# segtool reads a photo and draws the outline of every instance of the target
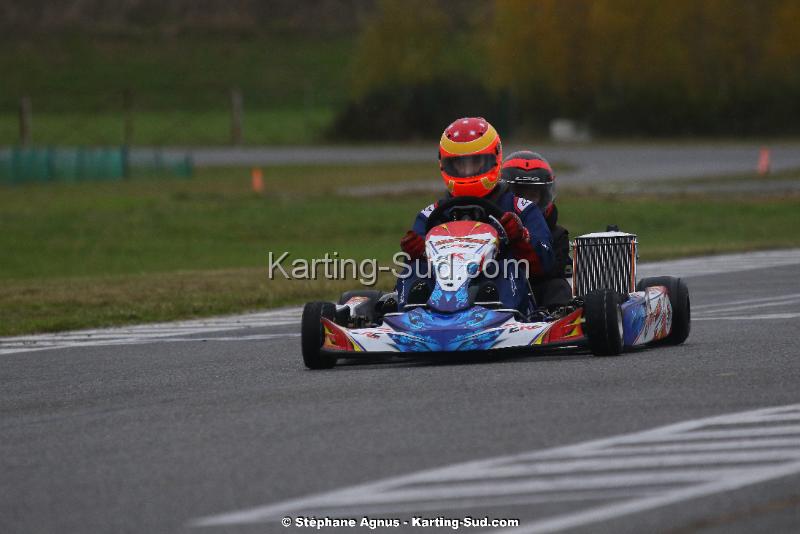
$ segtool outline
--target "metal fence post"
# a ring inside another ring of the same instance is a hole
[[[123,92],[123,137],[122,144],[128,146],[133,142],[133,92],[129,89],[125,89]]]
[[[19,139],[21,145],[29,145],[31,142],[31,100],[29,96],[24,96],[20,99],[19,116]]]
[[[233,88],[230,93],[231,99],[231,144],[238,145],[242,143],[243,135],[242,123],[243,101],[241,90],[237,88]]]

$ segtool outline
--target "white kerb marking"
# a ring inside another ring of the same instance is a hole
[[[9,337],[0,338],[0,355],[41,350],[81,347],[141,344],[160,342],[191,342],[207,340],[227,341],[236,340],[255,340],[260,339],[245,331],[255,328],[298,325],[302,311],[302,308],[286,308],[264,312],[222,317],[175,322],[148,324],[100,329],[94,329],[59,333]],[[218,332],[230,332],[241,331],[240,335],[225,337],[213,337],[199,338],[187,337]],[[262,339],[270,339],[278,337],[296,337],[288,332],[287,334],[263,334]]]

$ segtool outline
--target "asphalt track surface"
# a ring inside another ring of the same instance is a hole
[[[797,532],[800,525],[800,352],[797,335],[800,324],[800,252],[794,250],[783,263],[744,257],[695,262],[688,278],[696,320],[686,345],[642,350],[607,359],[577,354],[442,364],[420,363],[343,364],[330,371],[308,371],[302,366],[295,310],[280,312],[223,329],[221,323],[185,323],[161,339],[147,338],[143,328],[126,342],[94,331],[92,345],[69,337],[67,346],[14,345],[4,338],[0,346],[0,532],[304,532],[316,529],[280,526],[280,517],[427,518],[483,517],[520,519],[521,532],[573,529],[577,532]],[[691,438],[671,428],[651,434],[627,436],[666,424],[776,406],[778,411],[737,416],[731,421],[690,423]],[[689,488],[689,496],[673,502],[660,498],[673,488]],[[665,274],[687,272],[679,262],[649,268]],[[629,450],[643,440],[658,445],[642,457]],[[451,527],[414,529],[410,526],[381,532],[453,531]],[[391,480],[422,471],[421,481],[399,484]],[[343,494],[341,489],[378,481],[377,485]],[[690,493],[711,479],[716,489]],[[438,471],[454,464],[476,461],[478,465]],[[612,437],[610,445],[583,442]],[[341,527],[323,532],[369,531]],[[577,453],[561,448],[577,443]],[[474,532],[503,532],[475,527]]]
[[[532,147],[510,145],[503,147],[506,154],[518,149],[536,149],[552,162],[566,163],[574,168],[560,173],[559,178],[567,185],[581,185],[614,182],[643,182],[676,178],[710,176],[753,172],[757,167],[760,149],[764,146],[770,149],[771,167],[775,171],[800,168],[800,145],[796,142],[778,142],[765,145],[754,143],[597,143],[587,144],[543,144]],[[315,165],[426,162],[432,164],[432,173],[437,176],[436,157],[436,140],[432,140],[432,145],[418,147],[398,146],[243,147],[171,148],[162,150],[167,155],[181,156],[189,153],[197,166],[221,165],[246,165],[269,166],[301,163]],[[131,155],[134,162],[139,158],[152,158],[152,149],[133,149]],[[410,176],[409,180],[422,180],[424,176]]]

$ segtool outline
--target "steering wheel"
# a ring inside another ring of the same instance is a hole
[[[439,204],[431,213],[428,217],[425,232],[426,234],[437,225],[451,221],[449,211],[453,209],[462,208],[478,208],[480,214],[477,218],[478,222],[483,222],[492,225],[498,232],[501,242],[507,242],[507,237],[504,229],[498,220],[506,213],[500,207],[484,198],[471,196],[460,196],[456,197],[452,197]]]

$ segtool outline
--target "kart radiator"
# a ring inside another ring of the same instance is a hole
[[[594,290],[601,289],[612,289],[623,295],[635,291],[636,277],[636,263],[638,256],[638,243],[636,235],[615,231],[585,234],[576,238],[572,244],[573,268],[573,296],[582,296]]]

